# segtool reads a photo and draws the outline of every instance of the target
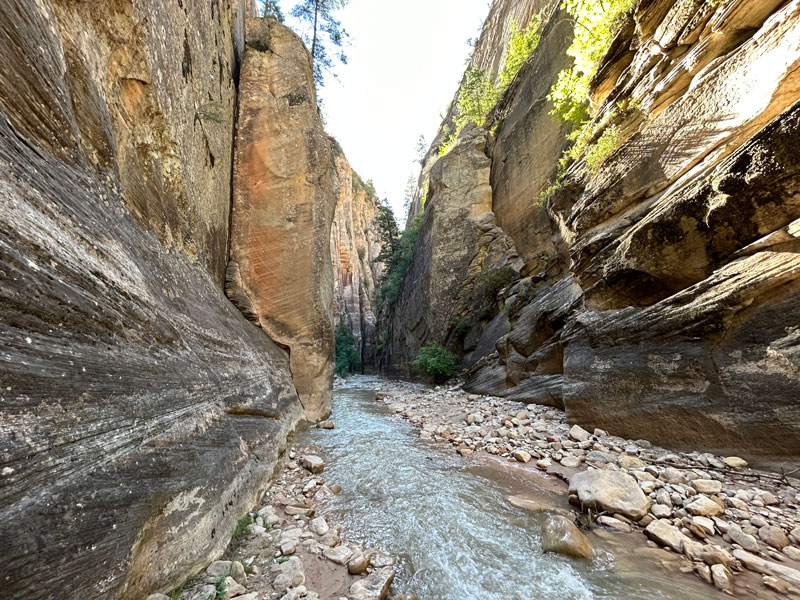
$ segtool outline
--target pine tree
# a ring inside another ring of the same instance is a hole
[[[261,16],[264,18],[271,18],[283,23],[284,21],[284,17],[277,0],[257,0],[257,4],[260,8]]]
[[[346,6],[349,0],[303,0],[292,9],[292,16],[309,25],[311,32],[303,35],[305,43],[310,46],[315,84],[319,87],[324,85],[323,75],[326,71],[332,74],[333,62],[334,58],[339,60],[342,64],[347,64],[347,56],[342,49],[349,35],[342,26],[340,21],[333,16],[333,12]],[[334,57],[329,55],[329,45],[333,47]]]
[[[381,251],[373,262],[384,263],[389,263],[397,251],[400,239],[400,233],[392,210],[388,205],[385,199],[378,207],[374,221],[377,237],[381,245]]]

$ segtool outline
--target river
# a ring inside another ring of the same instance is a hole
[[[693,575],[666,571],[652,559],[641,556],[645,541],[641,534],[588,534],[598,556],[592,561],[576,560],[540,551],[539,530],[546,513],[533,513],[515,509],[505,499],[510,494],[526,493],[551,504],[554,510],[568,510],[565,493],[552,490],[545,477],[518,476],[521,469],[504,469],[500,463],[466,459],[455,454],[450,447],[421,440],[418,431],[406,421],[390,414],[386,407],[375,400],[376,381],[360,377],[352,387],[335,389],[332,418],[336,426],[333,430],[310,429],[298,436],[297,444],[320,444],[326,464],[326,481],[340,484],[344,490],[325,507],[343,526],[345,537],[398,557],[394,593],[416,593],[421,600],[525,600],[642,599],[685,600],[723,597],[711,586],[703,583]]]

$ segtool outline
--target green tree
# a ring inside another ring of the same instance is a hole
[[[417,180],[412,172],[408,177],[404,195],[404,201],[403,208],[406,215],[408,215],[409,211],[415,195],[417,187]]]
[[[406,227],[393,246],[391,252],[383,261],[386,266],[384,273],[376,284],[376,306],[379,313],[384,306],[392,307],[397,302],[400,288],[402,282],[422,225],[423,214],[418,214]]]
[[[353,373],[360,372],[362,367],[360,353],[356,348],[356,342],[351,330],[345,322],[343,315],[340,315],[339,325],[335,331],[335,374],[340,377],[345,377]]]
[[[284,17],[277,0],[257,0],[256,5],[262,17],[274,19],[282,23],[284,22]]]
[[[421,347],[417,355],[412,363],[414,367],[423,372],[433,376],[435,381],[442,381],[454,375],[458,370],[459,366],[456,356],[434,341],[430,341]]]
[[[335,58],[343,64],[347,64],[347,57],[343,50],[344,46],[349,35],[342,26],[340,21],[333,16],[334,12],[346,6],[349,0],[303,0],[290,11],[293,17],[310,26],[310,31],[303,34],[304,40],[310,47],[315,84],[320,87],[324,85],[323,77],[325,72],[333,73],[333,62]]]
[[[427,152],[428,148],[428,144],[423,134],[421,134],[418,138],[416,147],[417,161],[420,165],[424,165],[425,159]]]
[[[378,205],[377,212],[374,218],[374,224],[376,231],[376,236],[381,245],[381,250],[374,260],[374,262],[383,263],[389,263],[394,255],[397,251],[399,243],[400,235],[398,226],[392,210],[385,201]]]
[[[526,28],[521,30],[518,22],[513,18],[511,22],[511,35],[506,47],[506,55],[503,68],[500,74],[500,87],[503,91],[508,87],[527,59],[538,46],[541,36],[540,30],[542,23],[542,16],[537,12],[531,18]]]

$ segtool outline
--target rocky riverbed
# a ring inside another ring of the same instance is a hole
[[[377,399],[419,429],[421,438],[453,446],[454,451],[470,460],[487,453],[524,469],[535,469],[569,482],[569,499],[579,513],[576,520],[585,527],[608,533],[642,531],[649,545],[683,558],[679,561],[661,560],[665,566],[693,572],[703,580],[729,594],[750,597],[800,596],[800,481],[791,477],[751,469],[742,458],[716,456],[708,453],[667,451],[644,440],[625,440],[598,429],[591,432],[567,424],[563,411],[548,407],[465,393],[456,386],[436,387],[381,379]],[[509,498],[524,508],[524,499]]]
[[[324,476],[325,462],[319,457],[320,447],[290,448],[279,474],[263,498],[260,507],[240,519],[224,559],[213,562],[200,574],[169,595],[153,594],[148,600],[380,600],[387,597],[390,585],[394,577],[393,559],[377,550],[363,547],[345,539],[341,525],[316,514],[325,501],[342,490],[338,485],[327,483]],[[333,422],[327,421],[318,424],[319,428],[333,428]]]
[[[667,451],[642,440],[625,440],[598,430],[591,432],[567,424],[561,410],[465,393],[456,386],[436,387],[374,378],[368,385],[377,389],[373,406],[386,405],[373,417],[393,421],[389,413],[417,427],[422,447],[451,445],[456,463],[463,461],[469,473],[499,481],[513,473],[514,491],[488,501],[502,503],[503,496],[513,508],[537,515],[535,546],[568,557],[562,567],[586,572],[612,560],[624,572],[665,569],[665,573],[692,573],[723,592],[745,598],[800,596],[800,516],[797,480],[751,469],[739,458]],[[284,457],[279,473],[255,510],[242,517],[226,554],[168,596],[154,595],[147,600],[382,600],[389,597],[394,576],[409,577],[407,558],[400,564],[385,551],[354,542],[338,521],[339,516],[357,530],[361,522],[341,510],[339,479],[348,480],[360,498],[361,476],[346,478],[353,454],[336,453],[334,480],[327,481],[326,463],[336,424],[327,420],[316,426],[316,433],[301,433]],[[694,597],[705,597],[690,587],[691,577],[668,583]],[[409,524],[410,514],[397,514],[394,518]],[[371,541],[381,547],[388,540],[377,535]],[[409,600],[417,596],[394,595],[394,600]],[[424,455],[430,461],[447,454]],[[708,588],[708,598],[722,593]],[[361,438],[345,437],[348,445]],[[397,443],[384,438],[375,443]],[[371,393],[364,402],[372,406]],[[450,531],[455,541],[460,534]]]

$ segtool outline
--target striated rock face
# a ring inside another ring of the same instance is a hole
[[[411,375],[411,363],[422,345],[429,340],[444,344],[452,342],[472,351],[478,344],[476,335],[471,342],[465,342],[470,331],[480,332],[479,320],[491,317],[495,293],[487,294],[487,287],[500,276],[504,285],[517,276],[522,264],[510,239],[496,226],[491,210],[490,161],[485,155],[486,131],[473,126],[464,130],[454,148],[435,164],[431,172],[428,199],[418,239],[402,284],[389,326],[389,337],[382,360],[388,371]],[[480,310],[486,314],[473,314]]]
[[[496,220],[525,261],[520,282],[497,293],[504,310],[481,331],[502,329],[505,312],[511,329],[497,341],[493,354],[478,361],[467,376],[467,389],[518,399],[565,406],[570,422],[632,438],[645,437],[663,445],[743,454],[765,466],[795,459],[800,453],[800,335],[798,331],[800,204],[800,2],[680,2],[653,0],[640,2],[620,26],[592,82],[588,150],[595,152],[591,166],[577,150],[562,178],[556,179],[569,128],[553,119],[547,94],[561,71],[571,64],[569,21],[554,2],[545,6],[541,42],[484,125],[496,128],[490,142],[492,206]],[[615,127],[614,142],[599,159],[595,142]],[[500,24],[490,21],[480,39],[503,39]],[[392,333],[397,340],[410,339],[416,323],[410,320]],[[490,74],[498,67],[483,48],[476,59]],[[496,15],[515,3],[499,0],[491,8]],[[542,203],[542,191],[557,183]]]
[[[308,419],[318,420],[330,412],[333,343],[332,312],[333,273],[329,245],[331,226],[336,200],[333,194],[331,142],[322,127],[317,108],[310,56],[298,36],[274,20],[248,19],[247,45],[241,70],[238,127],[234,173],[234,189],[230,257],[226,278],[226,292],[239,309],[265,330],[274,341],[288,349],[293,380]]]
[[[152,592],[169,590],[223,551],[238,519],[262,493],[287,434],[302,414],[284,353],[229,303],[220,288],[227,235],[237,31],[241,33],[241,6],[228,3],[94,2],[8,1],[0,9],[0,248],[0,540],[0,575],[5,599],[103,598],[142,599]]]
[[[375,236],[376,228],[374,222],[380,200],[365,187],[358,175],[353,171],[338,145],[334,145],[333,163],[334,173],[333,183],[337,201],[331,232],[331,256],[334,278],[334,323],[338,324],[341,317],[352,332],[364,363],[374,364],[376,355],[375,340],[376,317],[373,304],[376,282],[383,270],[383,264],[373,262],[381,251],[381,243]]]

